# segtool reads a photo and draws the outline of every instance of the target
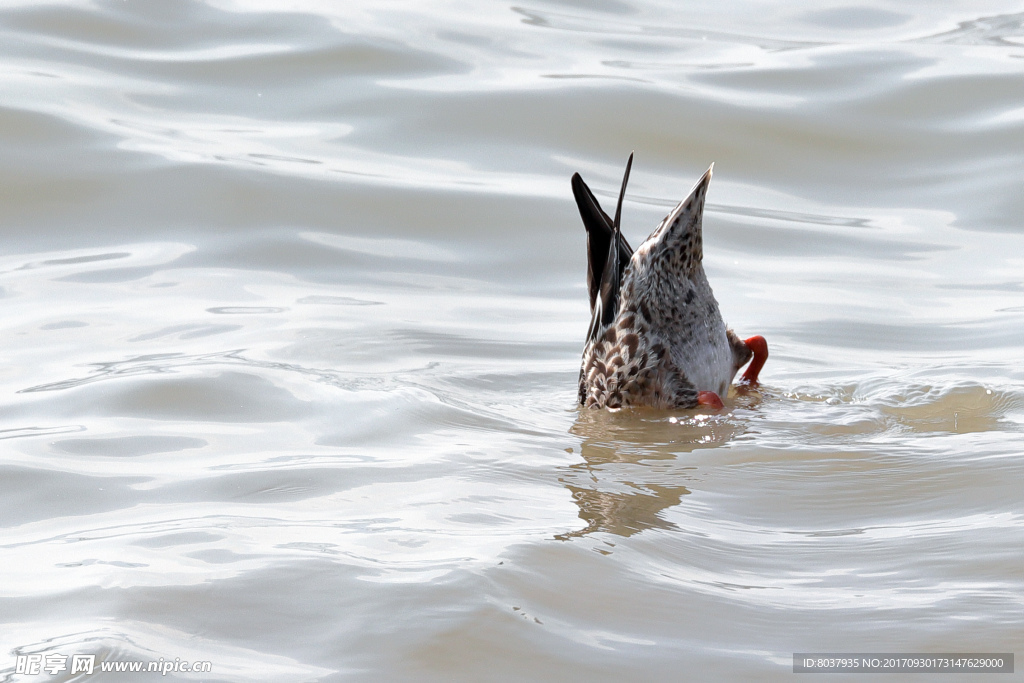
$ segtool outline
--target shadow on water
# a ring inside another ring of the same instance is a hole
[[[602,531],[624,537],[652,528],[671,529],[676,526],[661,516],[663,511],[679,504],[690,491],[682,482],[693,482],[695,466],[686,464],[684,456],[696,450],[721,446],[747,431],[746,422],[730,414],[719,415],[697,412],[658,411],[646,409],[627,409],[622,411],[580,410],[570,432],[582,438],[580,449],[582,461],[567,467],[560,479],[580,508],[579,517],[587,524],[585,528],[556,536],[560,541]],[[741,397],[741,406],[750,403],[752,397]]]

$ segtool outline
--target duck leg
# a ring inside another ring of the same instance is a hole
[[[741,379],[741,382],[753,386],[758,386],[758,376],[768,357],[768,349],[766,341],[762,336],[758,335],[746,339],[744,342],[753,354],[753,358]]]

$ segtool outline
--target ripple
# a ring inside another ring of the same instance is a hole
[[[1024,38],[1024,13],[987,16],[960,22],[956,29],[919,39],[923,42],[932,42],[959,45],[988,45],[1006,47],[1019,47],[1019,43],[1013,39]]]
[[[68,425],[66,426],[42,427],[34,427],[12,428],[0,430],[0,440],[30,437],[42,437],[86,431],[87,428],[83,425]]]
[[[229,306],[231,307],[217,307],[206,309],[210,313],[226,315],[266,314],[274,314],[288,312],[288,308],[272,307]],[[209,326],[221,328],[226,326]]]
[[[55,450],[76,455],[98,455],[110,457],[134,457],[192,449],[201,448],[209,444],[206,440],[190,437],[140,435],[105,438],[65,439],[55,441],[51,444]]]
[[[360,299],[351,297],[318,295],[311,295],[299,299],[296,303],[304,304],[323,305],[360,306],[368,306],[383,305],[383,302]]]
[[[1024,397],[1018,393],[996,390],[980,385],[963,384],[941,387],[922,385],[902,387],[894,394],[890,388],[885,394],[874,399],[881,404],[880,409],[883,414],[914,431],[966,433],[1000,430],[1015,430],[1015,426],[1007,421],[1008,414],[1024,410]]]

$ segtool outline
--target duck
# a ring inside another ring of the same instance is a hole
[[[734,377],[743,366],[749,364],[739,383],[746,387],[758,387],[760,372],[769,354],[765,337],[758,335],[742,340],[725,323],[703,267],[702,216],[714,164],[634,252],[620,230],[622,206],[634,156],[629,154],[613,220],[608,216],[578,172],[571,177],[572,191],[587,233],[587,282],[591,315],[579,373],[578,404],[593,409],[636,407],[664,409],[691,409],[704,406],[720,411]]]

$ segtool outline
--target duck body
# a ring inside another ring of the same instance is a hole
[[[738,370],[755,356],[758,337],[744,342],[726,326],[702,265],[702,212],[712,169],[708,170],[690,192],[633,253],[619,230],[622,198],[630,169],[628,164],[615,221],[609,219],[578,174],[573,177],[573,190],[588,233],[588,273],[592,318],[583,354],[579,379],[579,404],[591,408],[617,408],[629,406],[647,406],[657,408],[692,408],[704,403],[718,408]],[[767,352],[766,346],[756,371],[743,377],[754,384]]]

